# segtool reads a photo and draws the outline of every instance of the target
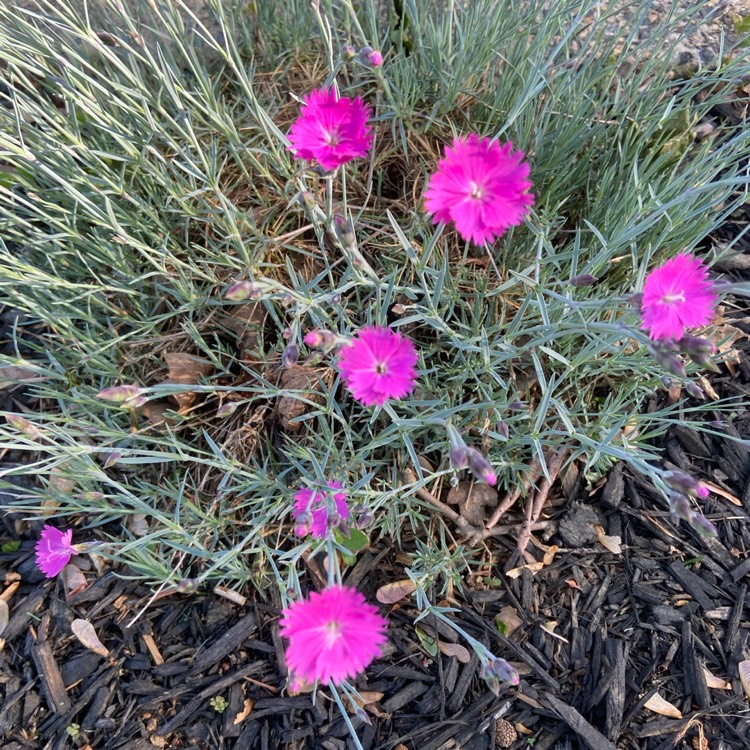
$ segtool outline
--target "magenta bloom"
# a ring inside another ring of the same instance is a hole
[[[35,547],[37,565],[47,578],[51,578],[57,575],[67,564],[72,556],[78,555],[78,551],[72,543],[73,529],[64,532],[46,524]]]
[[[311,684],[316,682],[338,684],[363,672],[372,661],[380,655],[386,639],[385,631],[387,623],[374,606],[367,603],[362,594],[350,587],[334,586],[317,593],[312,593],[309,599],[295,602],[282,611],[280,633],[290,641],[286,653],[286,660],[291,673]]]
[[[437,170],[430,178],[425,194],[425,209],[434,215],[433,223],[454,221],[457,232],[467,241],[482,244],[502,235],[509,227],[520,224],[534,203],[534,196],[528,191],[533,185],[528,179],[530,168],[523,160],[524,152],[514,150],[511,142],[503,144],[472,134],[465,138],[455,138],[451,147],[445,146],[445,157],[439,162]]]
[[[292,126],[289,135],[292,150],[296,158],[317,161],[324,170],[331,170],[356,158],[365,157],[371,145],[372,137],[367,121],[372,113],[359,96],[353,100],[346,98],[337,98],[334,89],[317,89],[304,97],[300,115]]]
[[[400,334],[385,328],[369,327],[359,331],[349,345],[342,347],[339,360],[339,369],[343,380],[356,399],[366,406],[377,404],[381,405],[390,398],[398,399],[410,394],[415,387],[417,354],[411,341]]]
[[[700,327],[709,323],[713,316],[716,298],[712,283],[708,277],[708,270],[701,260],[686,253],[682,253],[669,260],[651,272],[645,280],[641,305],[641,313],[643,328],[650,331],[649,335],[652,339],[659,340],[667,339],[674,340],[681,338],[686,328]]]
[[[341,482],[329,481],[328,486],[330,492],[301,488],[294,496],[294,509],[291,514],[298,522],[294,532],[301,536],[306,536],[308,532],[315,537],[322,538],[326,536],[328,529],[330,517],[326,495],[332,494],[336,512],[340,518],[346,519],[349,515],[345,492],[335,492],[342,488]]]

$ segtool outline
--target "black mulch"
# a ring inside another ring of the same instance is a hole
[[[407,599],[389,613],[389,650],[357,684],[374,702],[366,707],[369,723],[352,716],[364,749],[475,750],[504,746],[601,750],[737,750],[750,747],[750,721],[737,664],[748,658],[750,543],[750,453],[721,435],[750,436],[750,411],[738,410],[730,424],[717,424],[710,436],[676,425],[661,442],[667,461],[723,489],[705,502],[705,512],[719,528],[720,542],[706,541],[684,525],[676,529],[656,491],[644,480],[618,465],[595,491],[586,493],[581,478],[570,472],[549,498],[543,542],[560,545],[553,562],[534,574],[527,569],[514,579],[503,574],[515,542],[512,535],[494,539],[481,576],[473,576],[456,623],[521,669],[521,684],[494,696],[479,677],[476,657],[463,664],[454,656],[429,657],[413,628],[416,612]],[[33,562],[33,541],[25,540],[19,552],[0,554],[0,575],[11,618],[0,638],[0,737],[4,750],[76,748],[149,750],[153,748],[342,750],[354,747],[338,709],[325,692],[291,697],[286,694],[277,607],[252,598],[238,605],[209,589],[153,599],[150,589],[111,574],[87,573],[92,585],[66,600],[62,582],[42,579]],[[393,546],[383,542],[362,553],[347,579],[373,599],[379,585],[404,577]],[[748,342],[737,342],[740,361],[710,380],[719,396],[746,396],[750,390]],[[72,620],[89,619],[108,652],[105,657],[87,649],[71,634]],[[614,554],[580,532],[590,524],[592,510],[599,514],[607,535],[621,537],[622,553]],[[726,242],[744,229],[749,218],[747,210],[728,221],[714,241]],[[508,606],[516,610],[518,627],[506,637],[495,624],[495,615]],[[750,246],[743,239],[729,275],[742,279],[750,260]],[[423,620],[421,627],[445,643],[460,641],[452,630]],[[676,714],[667,717],[644,706],[658,693]],[[5,390],[1,407],[11,409],[23,393]],[[13,521],[6,517],[3,542],[16,537]],[[661,391],[648,408],[658,408],[669,395]],[[506,516],[504,523],[522,520],[518,513]]]

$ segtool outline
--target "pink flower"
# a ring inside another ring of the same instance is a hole
[[[417,354],[411,341],[400,334],[385,328],[369,327],[359,331],[349,345],[342,347],[339,360],[339,369],[344,382],[355,398],[366,406],[377,404],[381,405],[389,398],[398,399],[410,394],[415,387]]]
[[[673,340],[681,338],[686,328],[698,327],[708,324],[713,316],[716,299],[712,284],[708,276],[708,270],[701,260],[683,252],[649,273],[645,281],[641,303],[641,313],[643,328],[650,331],[650,338],[657,340],[669,339]]]
[[[295,602],[282,611],[280,634],[289,640],[286,656],[288,667],[295,677],[310,683],[318,682],[338,684],[363,672],[372,661],[380,655],[386,639],[385,631],[387,623],[374,606],[367,603],[362,594],[350,587],[334,586],[317,593],[312,593],[309,599]]]
[[[353,100],[346,98],[337,98],[334,89],[317,89],[304,97],[300,115],[292,126],[289,135],[292,150],[296,158],[317,161],[324,170],[331,170],[356,158],[366,156],[373,140],[367,121],[372,113],[359,96]]]
[[[329,505],[325,496],[329,494],[333,494],[333,503],[340,518],[345,519],[349,517],[349,510],[347,505],[345,492],[335,492],[343,487],[340,482],[328,481],[328,492],[303,488],[298,490],[294,497],[294,508],[292,515],[298,522],[294,532],[301,536],[306,536],[308,532],[315,537],[322,538],[326,536],[329,524]]]
[[[425,194],[425,206],[427,211],[434,214],[433,223],[453,221],[461,237],[476,244],[482,244],[502,235],[509,227],[520,224],[534,203],[534,196],[528,191],[533,185],[527,178],[531,169],[523,160],[524,152],[514,151],[510,142],[504,144],[472,134],[465,138],[455,138],[451,147],[445,147],[445,158],[439,162],[437,170],[430,178]]]
[[[46,524],[35,547],[37,565],[47,578],[51,578],[60,573],[72,556],[78,555],[78,550],[72,543],[73,529],[64,532]]]

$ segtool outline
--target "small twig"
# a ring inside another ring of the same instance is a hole
[[[421,499],[425,500],[431,504],[454,522],[460,534],[475,535],[482,532],[473,526],[462,516],[437,498],[425,488],[417,488],[414,493]],[[406,468],[403,473],[408,484],[415,484],[418,480],[416,473],[410,468]]]
[[[526,505],[526,516],[517,541],[517,548],[520,553],[529,562],[526,552],[526,548],[531,537],[533,525],[538,521],[551,488],[561,469],[564,459],[567,454],[567,450],[561,450],[552,455],[548,463],[549,478],[545,477],[533,498]]]
[[[483,532],[481,538],[485,538],[493,527],[496,526],[503,514],[518,500],[522,493],[524,493],[542,476],[543,472],[541,463],[537,457],[520,484],[518,485],[509,493],[505,497],[495,510],[492,516],[486,524]]]
[[[490,530],[485,530],[482,537],[484,539],[492,537],[505,535],[521,529],[524,522],[516,524],[508,524],[497,526]],[[552,520],[534,521],[531,527],[531,531],[540,531],[548,528],[557,526],[557,521]]]

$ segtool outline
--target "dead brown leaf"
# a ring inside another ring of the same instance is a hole
[[[740,353],[734,345],[737,341],[748,337],[743,331],[728,323],[724,323],[715,327],[711,339],[713,343],[717,346],[717,350],[721,356],[721,360],[727,367],[734,378],[736,372],[734,368],[740,364]]]
[[[644,704],[644,707],[660,715],[676,719],[682,719],[682,714],[678,708],[667,701],[657,692]]]
[[[253,352],[258,352],[259,345],[267,314],[262,302],[252,301],[241,305],[235,305],[228,309],[228,314],[219,319],[220,324],[235,334],[239,351],[243,358]]]
[[[553,561],[556,554],[560,546],[557,545],[551,545],[544,554],[542,563],[546,566],[550,565]]]
[[[390,718],[391,715],[382,711],[377,704],[384,697],[384,693],[373,691],[360,691],[349,696],[348,707],[350,712],[355,713],[357,708],[363,709],[377,717],[385,719]]]
[[[446,503],[458,506],[460,515],[473,526],[478,527],[483,526],[488,516],[486,509],[491,509],[496,507],[498,503],[498,493],[494,488],[482,482],[473,482],[465,480],[450,489],[446,498]]]
[[[465,664],[469,663],[471,659],[471,656],[468,650],[460,644],[454,643],[447,643],[442,641],[438,643],[439,650],[445,655],[456,658],[458,662]]]
[[[142,413],[152,425],[172,425],[177,424],[177,418],[173,416],[169,416],[169,412],[174,412],[175,410],[173,406],[165,400],[151,400],[142,406]]]
[[[251,698],[247,698],[244,700],[243,709],[235,717],[233,723],[235,726],[239,724],[245,720],[251,713],[254,707],[254,702]]]
[[[732,686],[731,683],[714,675],[704,666],[703,671],[707,687],[716,689],[727,690],[731,690]]]
[[[502,608],[495,618],[496,622],[501,622],[504,626],[506,636],[510,636],[514,632],[523,624],[523,620],[519,616],[516,608],[509,605]]]
[[[738,664],[738,671],[743,689],[747,698],[750,699],[750,660],[744,660]]]
[[[311,410],[311,406],[302,399],[316,403],[323,403],[322,389],[330,387],[333,381],[333,369],[326,367],[313,369],[302,365],[295,365],[282,371],[280,384],[282,389],[290,391],[302,391],[302,398],[298,395],[282,395],[277,401],[275,409],[276,416],[285,431],[295,433],[301,429],[302,423],[296,420]]]
[[[84,573],[77,565],[71,563],[66,565],[61,572],[61,577],[64,583],[66,600],[70,600],[74,596],[89,587],[88,581]]]
[[[143,537],[149,533],[149,528],[147,519],[145,514],[134,514],[129,516],[127,524],[130,531],[137,537]]]
[[[742,504],[739,498],[734,495],[720,486],[708,481],[702,481],[701,483],[711,490],[711,492],[720,496],[736,506],[741,506]]]
[[[598,524],[594,524],[593,527],[595,531],[597,541],[606,549],[614,554],[622,554],[621,537],[617,536],[609,536],[605,534],[602,526]]]
[[[209,375],[214,368],[212,363],[185,352],[167,352],[163,356],[168,368],[168,376],[164,383],[187,385],[194,385],[199,383],[200,379]],[[197,398],[197,394],[190,391],[170,395],[170,399],[177,404],[179,413],[185,413]]]
[[[376,591],[376,599],[383,604],[394,604],[409,596],[416,591],[417,587],[415,583],[409,578],[383,585]]]
[[[7,387],[11,385],[21,383],[38,382],[48,380],[48,378],[41,376],[34,370],[20,366],[11,365],[0,368],[0,389]]]
[[[0,637],[8,624],[10,616],[9,605],[4,599],[0,599]]]
[[[544,562],[535,562],[529,564],[523,565],[512,569],[506,572],[505,576],[514,579],[519,577],[522,573],[524,569],[529,569],[533,573],[540,572],[544,567]]]
[[[97,654],[106,657],[109,655],[109,650],[101,642],[93,626],[89,621],[81,619],[74,619],[71,623],[71,629],[73,633],[83,646]]]

